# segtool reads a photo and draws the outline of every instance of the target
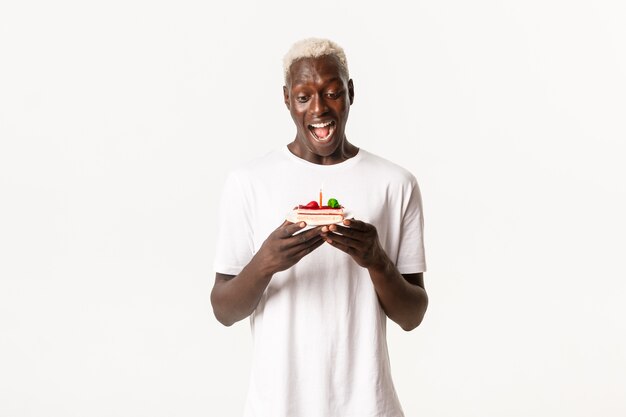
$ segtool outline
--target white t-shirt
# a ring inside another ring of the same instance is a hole
[[[252,367],[245,413],[246,417],[396,417],[404,415],[392,383],[386,338],[386,316],[379,303],[368,271],[356,264],[350,256],[328,244],[324,244],[292,267],[273,276],[250,320],[254,344]],[[319,200],[319,191],[323,185],[324,202],[335,197],[351,217],[373,224],[377,229],[381,245],[402,274],[426,271],[422,231],[423,222],[420,192],[415,177],[405,169],[362,149],[354,157],[336,165],[317,165],[299,158],[283,147],[233,170],[227,178],[221,201],[215,272],[236,276],[251,259],[271,232],[283,223],[286,215],[294,206]]]

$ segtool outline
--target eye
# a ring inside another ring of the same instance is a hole
[[[300,103],[304,103],[308,101],[309,99],[309,97],[308,96],[300,95],[296,97],[296,101]]]
[[[333,100],[337,99],[341,96],[342,92],[340,91],[338,92],[330,92],[326,93],[326,95],[329,99],[333,99]]]

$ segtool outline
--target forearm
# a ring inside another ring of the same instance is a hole
[[[324,243],[319,233],[320,227],[316,227],[301,233],[295,234],[306,226],[305,222],[293,223],[284,220],[282,225],[273,231],[264,242],[259,250],[237,276],[216,274],[216,280],[211,295],[211,301],[216,318],[223,324],[228,326],[249,316],[256,308],[263,294],[274,274],[292,267],[301,259],[313,251]]]
[[[256,308],[263,294],[274,273],[262,267],[261,262],[255,257],[250,262],[237,276],[227,279],[216,276],[216,281],[211,294],[211,302],[215,316],[224,326],[229,326],[249,316]]]
[[[380,303],[387,316],[392,320],[400,325],[405,331],[409,331],[417,327],[422,321],[428,305],[428,297],[425,289],[406,280],[387,256],[385,256],[383,262],[376,266],[368,268],[369,273],[375,288]]]

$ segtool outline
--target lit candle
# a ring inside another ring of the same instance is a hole
[[[320,188],[319,199],[319,204],[320,208],[322,207],[323,203],[322,188]]]

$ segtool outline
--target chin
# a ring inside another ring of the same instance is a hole
[[[311,152],[316,155],[325,157],[333,155],[339,147],[339,141],[331,141],[324,143],[319,143],[313,140],[307,140],[307,149]]]

